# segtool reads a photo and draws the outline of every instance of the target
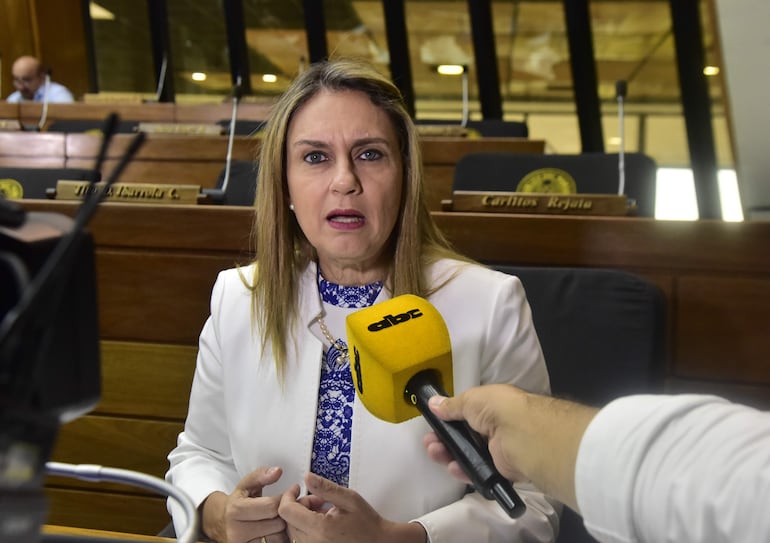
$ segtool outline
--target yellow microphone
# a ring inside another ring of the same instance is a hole
[[[352,313],[346,318],[346,329],[354,384],[357,394],[366,408],[376,417],[388,422],[399,423],[422,414],[480,493],[487,499],[495,499],[512,518],[520,516],[527,507],[516,493],[511,482],[504,478],[495,467],[485,441],[463,421],[444,421],[435,416],[428,407],[428,400],[435,395],[453,395],[453,378],[451,344],[447,327],[439,311],[426,300],[414,295],[406,294]]]

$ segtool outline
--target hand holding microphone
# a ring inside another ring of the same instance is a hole
[[[399,423],[422,414],[469,478],[478,492],[488,499],[495,499],[511,518],[516,518],[525,511],[526,505],[516,493],[511,482],[501,475],[495,467],[485,442],[464,421],[443,421],[428,408],[428,400],[435,395],[445,396],[453,393],[453,379],[451,345],[447,328],[438,310],[427,301],[414,295],[403,295],[354,313],[347,317],[346,324],[354,386],[361,401],[372,414],[385,421]]]

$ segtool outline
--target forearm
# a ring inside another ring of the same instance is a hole
[[[425,543],[428,541],[426,532],[423,526],[417,522],[401,523],[389,522],[387,527],[383,531],[384,536],[381,543]]]
[[[224,517],[225,507],[227,495],[222,492],[212,492],[202,503],[199,508],[201,523],[201,529],[205,535],[214,541],[219,542],[226,542],[226,535]]]
[[[575,467],[580,444],[585,430],[598,411],[598,409],[549,397],[527,394],[523,399],[526,404],[524,418],[527,429],[522,439],[529,439],[525,460],[521,465],[522,471],[534,484],[546,494],[554,497],[578,512],[575,488]]]

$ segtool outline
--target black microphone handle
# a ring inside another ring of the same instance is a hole
[[[624,80],[618,80],[615,87],[616,89],[616,98],[625,99],[627,92],[627,82]]]
[[[471,481],[476,489],[487,499],[495,499],[511,518],[518,518],[526,509],[526,505],[513,488],[513,484],[499,473],[494,464],[484,440],[465,421],[445,421],[438,418],[428,407],[428,402],[431,397],[437,395],[447,396],[435,371],[425,370],[412,377],[408,382],[405,391],[406,402],[416,406]]]

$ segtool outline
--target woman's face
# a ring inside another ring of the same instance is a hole
[[[289,198],[300,227],[317,252],[321,270],[326,279],[342,284],[362,284],[385,279],[390,257],[385,248],[399,214],[403,175],[402,162],[395,127],[385,112],[371,102],[367,95],[358,91],[332,91],[322,90],[296,111],[288,129],[286,147]]]

